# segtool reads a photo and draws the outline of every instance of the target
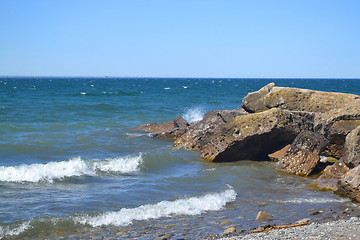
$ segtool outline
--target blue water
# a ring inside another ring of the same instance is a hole
[[[37,238],[55,235],[65,222],[68,229],[95,228],[99,226],[116,227],[150,225],[161,219],[172,221],[185,217],[191,222],[191,216],[200,216],[206,219],[215,219],[218,214],[232,217],[234,208],[242,218],[237,218],[236,225],[253,226],[253,215],[259,208],[274,212],[279,220],[288,221],[306,216],[303,210],[321,206],[340,209],[351,203],[347,200],[326,192],[319,192],[304,188],[310,180],[296,176],[282,175],[274,171],[274,163],[255,163],[246,161],[222,164],[209,163],[199,158],[199,153],[184,150],[172,151],[172,141],[155,139],[129,131],[132,127],[149,122],[164,122],[182,115],[188,122],[199,120],[207,111],[240,108],[242,99],[249,92],[257,90],[271,81],[278,86],[295,87],[360,94],[360,80],[322,79],[155,79],[135,78],[127,79],[105,78],[0,78],[0,237],[24,237]],[[283,213],[286,209],[293,209],[293,214]],[[221,230],[209,225],[209,229]]]

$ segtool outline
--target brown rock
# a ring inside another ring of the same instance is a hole
[[[284,156],[290,147],[291,145],[289,144],[287,145],[281,149],[275,152],[268,155],[269,159],[273,161],[277,161],[276,162],[281,160]]]
[[[268,220],[273,216],[268,213],[264,211],[259,211],[255,220],[259,221],[263,221]]]
[[[189,127],[185,134],[178,139],[174,142],[174,146],[177,146],[177,148],[184,148],[192,150],[201,150],[203,146],[210,142],[212,138],[215,138],[225,127],[226,129],[226,124],[230,122],[234,117],[246,114],[248,114],[242,109],[238,110],[234,110],[230,111],[226,110],[220,111],[214,111],[206,113],[201,121]]]
[[[236,232],[236,228],[234,227],[230,227],[223,232],[225,234],[233,233]]]
[[[346,165],[350,167],[351,168],[357,167],[360,163],[360,126],[353,130],[347,135],[344,147],[344,153],[342,159]]]
[[[265,106],[265,97],[272,89],[275,85],[274,83],[270,83],[265,86],[259,90],[255,92],[248,93],[246,97],[243,99],[242,104],[242,108],[243,108],[250,113],[253,113],[268,110],[269,108]]]
[[[338,161],[331,166],[317,179],[313,181],[310,185],[310,186],[321,190],[325,190],[336,191],[338,187],[337,183],[342,176],[347,172],[350,170],[343,161]]]
[[[360,202],[360,166],[357,166],[349,171],[342,177],[338,183],[338,188],[337,193],[342,194],[340,195],[346,196],[353,200],[353,201]]]
[[[131,130],[135,131],[139,131],[152,132],[151,136],[155,137],[164,138],[168,138],[175,139],[179,137],[186,132],[186,129],[190,126],[182,117],[178,117],[173,120],[161,124],[153,123],[148,123],[132,128]]]
[[[360,120],[342,120],[335,122],[330,128],[326,135],[329,140],[329,143],[325,150],[323,154],[337,158],[341,158],[343,154],[343,150],[345,142],[345,139],[348,134],[357,127],[360,126]]]
[[[315,168],[320,160],[320,154],[327,144],[328,140],[321,135],[314,132],[308,131],[302,131],[296,138],[292,144],[290,148],[286,153],[284,157],[279,161],[277,168],[279,170],[304,176],[307,176],[312,173]]]

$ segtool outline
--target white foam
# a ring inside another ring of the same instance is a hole
[[[37,164],[14,166],[0,166],[0,181],[11,182],[38,182],[43,181],[52,182],[56,179],[63,179],[67,177],[74,177],[86,175],[92,176],[97,174],[98,171],[107,172],[132,173],[139,170],[139,167],[142,162],[142,155],[140,154],[137,156],[131,156],[111,158],[106,159],[84,160],[78,157],[65,161],[57,162],[51,162],[44,164]]]
[[[200,106],[198,106],[188,109],[187,110],[182,116],[185,120],[191,124],[198,122],[202,120],[205,113],[205,109],[204,108]]]
[[[136,208],[124,208],[119,211],[111,212],[107,212],[97,216],[91,216],[87,215],[79,217],[75,217],[73,221],[83,224],[87,224],[93,226],[104,226],[108,225],[123,226],[131,224],[135,220],[144,220],[155,219],[163,217],[169,217],[177,215],[195,215],[200,214],[206,211],[217,211],[224,207],[226,203],[234,201],[236,197],[236,193],[230,185],[228,189],[220,193],[210,193],[200,197],[193,197],[171,201],[162,201],[155,204],[149,204],[140,206]]]
[[[1,227],[0,225],[0,239],[1,239],[6,236],[15,236],[20,234],[30,228],[31,226],[29,221],[28,221],[20,224],[19,226],[15,227],[12,228],[8,226],[6,227]]]
[[[170,90],[172,88],[168,87],[165,87],[164,90]]]

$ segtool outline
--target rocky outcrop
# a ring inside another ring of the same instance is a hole
[[[185,121],[182,117],[178,117],[173,120],[161,124],[153,123],[147,123],[143,125],[138,126],[131,129],[133,131],[141,131],[150,132],[153,137],[166,138],[170,138],[172,139],[177,138],[184,134],[186,131],[186,129],[191,125]]]
[[[175,141],[175,145],[188,149],[199,150],[201,157],[210,161],[215,161],[219,162],[226,161],[234,161],[247,159],[250,160],[261,160],[268,159],[267,155],[292,142],[295,137],[303,130],[312,130],[313,115],[308,113],[294,112],[278,109],[273,109],[255,114],[242,115],[235,117],[229,122],[218,126],[216,131],[212,130],[210,125],[204,129],[211,129],[192,132],[189,131]]]
[[[338,188],[337,193],[348,197],[354,201],[359,202],[360,202],[360,166],[357,166],[349,171],[342,177],[338,183]]]
[[[315,168],[318,164],[320,160],[320,154],[327,144],[328,140],[321,135],[314,132],[308,131],[302,131],[296,138],[293,142],[283,158],[279,162],[277,168],[278,170],[296,174],[304,176],[307,176],[313,172]]]

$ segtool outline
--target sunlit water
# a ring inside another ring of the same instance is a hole
[[[210,163],[200,159],[198,153],[184,150],[173,151],[171,141],[157,139],[130,131],[132,127],[148,122],[163,122],[181,116],[191,123],[199,121],[206,112],[219,109],[240,109],[242,99],[248,92],[256,90],[273,80],[277,85],[360,94],[360,81],[356,80],[216,79],[97,79],[87,78],[77,79],[41,78],[11,79],[1,78],[0,86],[0,238],[29,238],[52,237],[73,232],[91,231],[100,227],[119,228],[145,229],[150,226],[176,225],[178,232],[195,231],[207,233],[223,231],[222,221],[229,220],[235,225],[245,228],[255,226],[254,219],[259,209],[273,213],[275,223],[291,222],[308,216],[309,210],[321,208],[339,210],[352,204],[348,199],[337,196],[330,192],[321,192],[305,188],[311,179],[277,173],[275,169],[275,163],[245,161],[221,164]],[[196,230],[188,230],[192,226],[197,226]]]

